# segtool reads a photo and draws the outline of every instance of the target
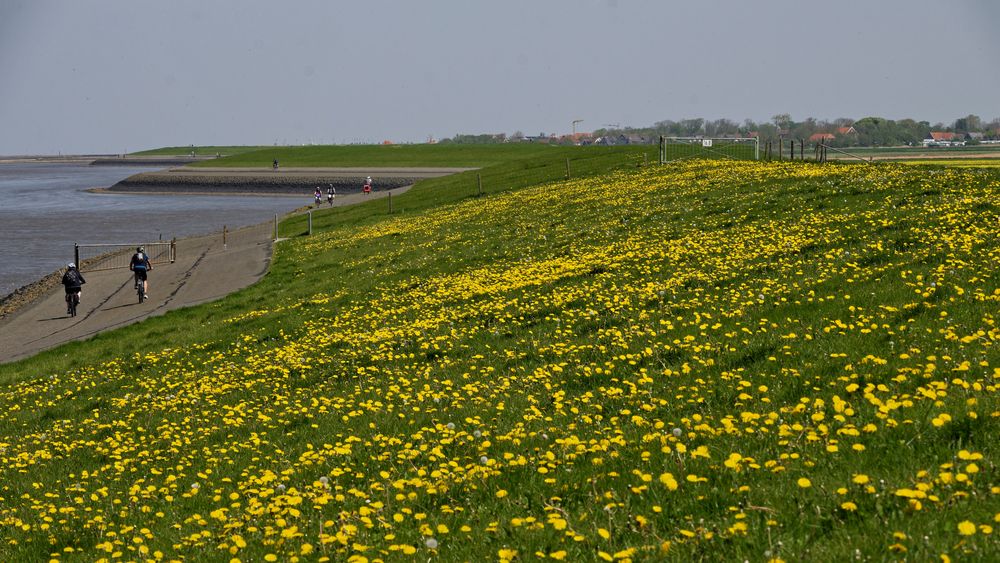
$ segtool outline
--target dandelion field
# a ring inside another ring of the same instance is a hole
[[[226,300],[115,332],[119,342],[147,330],[142,353],[116,354],[60,371],[21,374],[0,388],[1,560],[502,560],[985,560],[1000,552],[1000,482],[997,469],[1000,279],[1000,172],[989,170],[826,164],[691,161],[548,184],[360,223],[330,223],[324,232],[281,242],[266,280]],[[188,336],[168,334],[171,318],[198,319]]]

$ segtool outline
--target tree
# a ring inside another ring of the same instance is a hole
[[[783,113],[774,115],[771,119],[776,128],[780,130],[789,129],[792,123],[791,114]]]
[[[711,121],[706,121],[704,125],[704,131],[706,136],[715,137],[721,136],[729,134],[734,134],[738,133],[739,127],[737,123],[725,118],[721,118]]]
[[[683,119],[680,123],[683,130],[682,135],[685,136],[696,136],[702,133],[704,122],[705,120],[701,118],[695,118],[693,119]]]
[[[965,117],[957,119],[954,123],[953,127],[956,132],[962,132],[979,131],[982,127],[982,123],[980,117],[973,114],[970,114]]]
[[[793,139],[806,139],[815,133],[828,130],[832,128],[826,122],[819,122],[814,118],[810,117],[801,122],[794,124],[791,128],[790,134]]]

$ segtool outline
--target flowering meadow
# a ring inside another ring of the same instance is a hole
[[[1000,484],[998,462],[1000,359],[1000,171],[871,165],[691,161],[544,185],[283,241],[267,279],[246,291],[207,307],[193,338],[158,328],[159,346],[54,373],[33,373],[0,388],[0,560],[393,561],[541,560],[676,561],[986,560],[1000,553]],[[116,332],[121,337],[169,324],[171,315]]]

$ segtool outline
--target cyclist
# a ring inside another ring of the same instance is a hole
[[[314,191],[314,202],[316,207],[319,207],[321,203],[322,198],[322,194],[321,190],[319,186],[317,186]]]
[[[67,314],[71,314],[71,299],[76,298],[78,303],[82,290],[81,285],[87,283],[72,261],[71,262],[67,264],[67,269],[62,278],[61,282],[65,288],[67,307]]]
[[[148,255],[146,255],[142,246],[136,247],[136,252],[131,259],[129,269],[134,272],[135,286],[137,290],[139,281],[143,282],[144,292],[148,297],[148,289],[147,272],[152,270]]]
[[[330,183],[327,192],[327,199],[328,205],[332,206],[336,193],[335,187]]]
[[[372,189],[372,180],[370,176],[368,176],[365,181],[363,187],[363,193],[367,194],[371,193]]]

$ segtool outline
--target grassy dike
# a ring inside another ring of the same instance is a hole
[[[997,462],[1000,276],[997,269],[1000,174],[993,170],[699,161],[639,169],[642,154],[581,152],[568,182],[561,152],[513,160],[480,170],[487,195],[479,198],[474,172],[422,182],[388,209],[385,200],[317,213],[311,238],[298,222],[285,222],[272,271],[262,282],[216,303],[176,312],[0,369],[0,521],[6,528],[0,559],[55,559],[340,560],[708,560],[985,559],[1000,548]]]

